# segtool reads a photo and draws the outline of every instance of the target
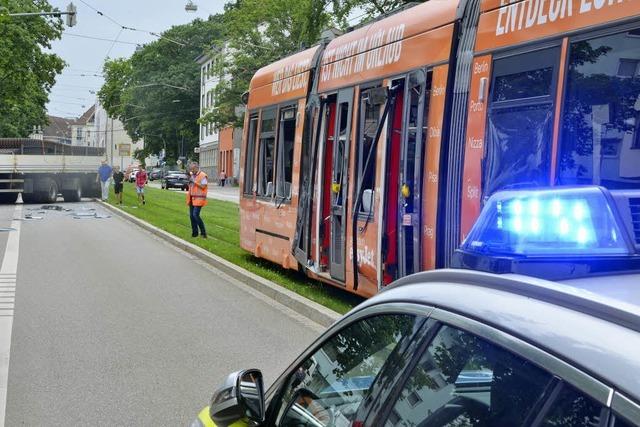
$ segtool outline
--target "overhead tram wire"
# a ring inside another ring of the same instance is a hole
[[[122,33],[123,30],[122,27],[108,50],[106,55],[105,56],[105,63],[109,56],[110,54],[117,41]]]
[[[85,35],[66,32],[64,34],[68,36],[95,40],[108,42],[112,42],[120,44],[135,45],[135,46],[139,45],[139,43],[123,41],[112,39],[97,37]]]
[[[84,0],[78,0],[82,3],[88,7],[93,10],[99,15],[109,20],[114,24],[118,26],[123,30],[133,31],[138,32],[146,33],[153,36],[163,39],[167,40],[182,47],[186,47],[186,44],[172,39],[152,31],[140,29],[132,27],[126,26],[117,21],[113,18],[101,11],[97,9],[88,3]]]

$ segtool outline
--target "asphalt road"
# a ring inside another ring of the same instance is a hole
[[[9,368],[5,426],[52,426],[93,425],[126,426],[186,426],[207,403],[213,390],[231,371],[255,367],[262,369],[269,384],[323,329],[251,290],[231,283],[228,278],[210,267],[117,217],[74,219],[72,212],[48,212],[39,220],[21,220],[15,304]],[[0,206],[0,228],[9,225],[14,215],[14,206]],[[107,215],[97,204],[59,204],[73,209],[92,208]],[[0,257],[4,255],[8,232],[0,232]],[[22,214],[30,212],[27,204]]]

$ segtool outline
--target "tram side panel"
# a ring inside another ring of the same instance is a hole
[[[483,12],[480,19],[473,63],[464,164],[464,185],[462,193],[461,240],[465,237],[486,198],[499,189],[543,186],[596,184],[611,188],[640,188],[640,142],[640,76],[638,65],[640,61],[640,4],[636,2],[590,2],[580,1],[556,2],[557,9],[540,8],[535,15],[530,7],[538,2],[515,2],[508,5],[487,0],[483,2]]]

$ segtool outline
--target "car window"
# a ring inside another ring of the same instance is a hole
[[[401,426],[521,426],[529,413],[551,383],[553,377],[547,372],[519,357],[478,337],[449,326],[442,326],[406,382],[384,424],[388,427]]]
[[[372,386],[385,364],[400,360],[397,349],[403,341],[411,339],[424,320],[408,315],[382,315],[363,320],[351,325],[330,339],[316,352],[302,363],[287,381],[282,396],[276,418],[276,426],[349,426],[354,419],[360,405],[367,396]]]
[[[600,423],[600,415],[603,407],[590,398],[586,396],[571,386],[564,384],[558,396],[553,402],[548,412],[544,417],[541,426],[548,427],[564,426],[583,427],[597,427]]]
[[[636,424],[632,424],[626,421],[620,417],[616,416],[614,427],[637,427],[637,425]]]

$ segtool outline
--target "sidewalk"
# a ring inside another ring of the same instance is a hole
[[[216,184],[213,184],[209,186],[207,198],[226,201],[238,204],[239,202],[239,192],[240,188],[236,186],[229,186],[221,187]],[[160,189],[161,185],[159,180],[147,183],[150,187]],[[175,189],[174,188],[166,191],[179,191],[181,190]]]

